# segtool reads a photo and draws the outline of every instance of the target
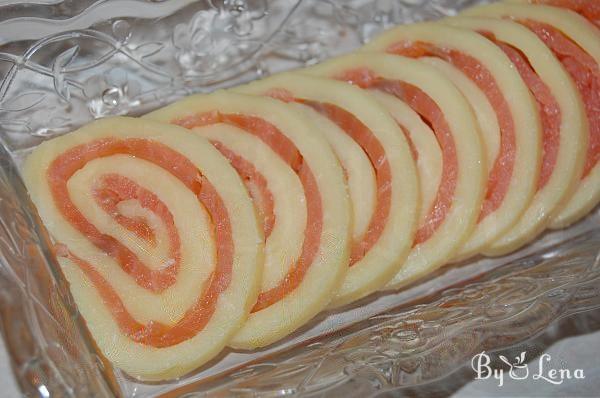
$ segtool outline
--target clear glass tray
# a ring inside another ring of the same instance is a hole
[[[531,338],[558,319],[600,306],[600,210],[567,230],[545,234],[532,245],[512,255],[496,259],[480,258],[445,267],[426,279],[394,294],[378,294],[333,313],[324,313],[289,338],[263,350],[248,352],[226,351],[214,361],[180,380],[150,384],[141,383],[112,368],[98,352],[74,305],[63,277],[49,250],[49,240],[32,207],[19,176],[19,165],[28,151],[42,141],[71,130],[94,118],[120,114],[138,115],[193,92],[211,91],[282,70],[309,64],[356,47],[382,29],[395,24],[449,15],[477,0],[354,0],[250,0],[162,1],[122,0],[100,1],[39,0],[27,2],[0,1],[0,238],[0,322],[16,378],[24,394],[39,396],[121,396],[125,397],[174,396],[282,396],[295,394],[361,397],[396,387],[416,386],[448,375],[479,351],[500,349]]]

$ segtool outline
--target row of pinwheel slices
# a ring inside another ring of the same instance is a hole
[[[29,156],[23,175],[40,215],[56,243],[55,251],[81,313],[104,356],[131,375],[148,381],[178,377],[211,360],[227,345],[237,349],[251,349],[271,344],[297,330],[324,308],[345,305],[382,289],[396,289],[449,262],[479,253],[494,255],[510,252],[530,241],[546,227],[566,227],[591,210],[600,200],[600,35],[597,10],[582,6],[583,0],[547,0],[558,6],[500,3],[468,9],[463,15],[432,23],[411,24],[390,30],[359,51],[307,69],[278,75],[226,91],[193,96],[138,119],[116,118],[95,122],[75,132],[43,143]]]

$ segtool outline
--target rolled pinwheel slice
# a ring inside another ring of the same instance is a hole
[[[397,288],[421,277],[446,263],[472,232],[479,215],[485,189],[486,171],[483,164],[484,152],[476,122],[468,103],[454,85],[433,68],[414,59],[379,53],[359,53],[338,58],[310,68],[306,72],[346,81],[369,91],[390,113],[412,144],[419,169],[420,180],[423,186],[421,220],[415,236],[412,250],[406,262],[385,288]],[[438,183],[432,187],[431,181]]]
[[[192,136],[185,129],[151,121],[128,118],[111,118],[92,123],[74,132],[43,143],[28,157],[23,174],[31,197],[45,225],[56,242],[56,254],[78,308],[102,353],[117,366],[132,376],[146,380],[160,380],[181,376],[216,356],[243,323],[257,297],[263,258],[262,233],[250,198],[238,175],[225,158],[206,140]]]
[[[597,0],[508,0],[508,2],[519,3],[523,3],[543,5],[553,6],[571,10],[581,15],[600,28],[600,2]]]
[[[583,217],[600,202],[600,31],[583,17],[571,11],[555,7],[539,5],[528,5],[505,3],[497,3],[486,6],[474,7],[465,11],[463,15],[503,18],[511,19],[528,28],[542,40],[561,62],[573,80],[583,101],[588,125],[588,147],[582,177],[573,195],[552,216],[550,228],[561,228],[569,225]]]
[[[363,202],[360,196],[351,197],[355,219],[369,219],[367,228],[358,239],[353,240],[347,275],[332,302],[332,306],[339,306],[358,299],[381,288],[396,274],[406,258],[412,244],[418,213],[418,183],[416,170],[409,145],[398,126],[383,107],[362,90],[342,82],[294,73],[278,75],[237,88],[242,92],[260,95],[268,95],[302,108],[315,120],[324,117],[329,124],[319,121],[322,133],[332,144],[347,174],[351,193],[361,191],[352,188],[352,184],[369,186],[373,183],[377,191],[373,207],[369,201]],[[365,170],[359,175],[354,175],[357,166],[345,154],[345,146],[337,142],[346,137],[345,145],[361,151],[368,157],[370,170]],[[361,181],[361,176],[365,176],[368,181]]]
[[[541,124],[535,103],[526,85],[507,56],[489,40],[474,32],[437,23],[421,23],[394,28],[385,32],[365,47],[365,51],[381,51],[413,58],[434,57],[446,61],[471,79],[485,95],[495,111],[500,133],[498,156],[494,159],[488,175],[487,190],[476,229],[457,254],[461,258],[468,257],[479,252],[512,227],[528,206],[534,194],[541,166]]]
[[[546,227],[552,213],[576,188],[582,173],[587,149],[587,126],[584,107],[576,87],[562,65],[549,49],[535,34],[519,24],[506,20],[470,17],[453,17],[442,21],[451,25],[471,29],[485,36],[505,52],[521,75],[537,102],[542,124],[542,134],[543,148],[541,173],[537,185],[537,191],[531,203],[516,225],[486,248],[484,252],[489,255],[501,255],[517,249],[532,240]]]
[[[350,246],[351,211],[342,168],[326,140],[316,133],[309,119],[289,106],[273,99],[222,91],[207,95],[192,96],[145,116],[152,119],[178,124],[208,138],[230,161],[244,179],[262,219],[266,237],[265,249],[267,258],[260,293],[247,321],[229,343],[233,348],[250,349],[270,344],[284,337],[306,323],[327,305],[340,284],[346,272]],[[218,130],[205,129],[211,127],[219,126]]]

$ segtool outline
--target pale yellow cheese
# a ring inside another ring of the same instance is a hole
[[[382,106],[386,108],[410,140],[417,155],[416,163],[418,172],[420,191],[420,207],[418,225],[423,225],[426,221],[427,217],[435,203],[437,193],[442,177],[443,162],[441,149],[433,131],[411,107],[394,96],[375,89],[370,89],[369,94],[375,98]]]
[[[326,138],[332,147],[344,170],[351,203],[358,203],[358,206],[353,206],[353,218],[352,239],[356,240],[361,238],[367,231],[377,200],[376,176],[370,161],[363,149],[336,124],[310,107],[296,103],[290,104],[310,118],[314,125]]]
[[[551,215],[560,203],[574,191],[582,173],[587,147],[588,138],[584,107],[576,87],[566,71],[552,53],[538,37],[528,29],[516,23],[500,19],[465,17],[447,18],[444,23],[477,31],[489,32],[500,42],[508,44],[522,53],[536,73],[547,87],[560,108],[561,116],[559,129],[558,151],[553,172],[542,189],[537,191],[531,203],[516,225],[486,248],[484,252],[489,255],[499,255],[513,251],[534,239],[548,224]]]
[[[540,169],[541,151],[541,125],[535,102],[525,84],[506,55],[492,43],[478,34],[465,29],[456,28],[438,23],[420,23],[411,25],[400,26],[383,33],[365,47],[363,51],[387,51],[393,45],[400,43],[429,43],[440,49],[457,51],[477,59],[492,75],[507,104],[514,122],[515,144],[515,156],[513,170],[507,191],[499,207],[480,221],[472,235],[457,254],[459,258],[469,257],[481,251],[498,237],[508,231],[519,219],[528,206],[533,197]]]
[[[600,65],[600,31],[591,23],[583,17],[571,11],[550,6],[503,3],[496,3],[488,5],[470,8],[464,11],[462,15],[469,16],[496,17],[508,18],[518,20],[529,20],[553,26],[575,43],[596,61],[596,65]],[[549,226],[553,228],[563,228],[579,220],[595,207],[600,201],[600,163],[597,163],[587,176],[581,180],[574,193],[553,213]]]
[[[395,289],[420,278],[448,262],[472,232],[475,226],[484,193],[485,179],[484,152],[475,118],[468,103],[452,83],[432,67],[413,59],[392,55],[376,53],[360,53],[331,60],[311,68],[307,72],[330,77],[342,76],[346,71],[357,70],[367,70],[386,80],[404,82],[415,86],[427,95],[440,109],[452,135],[457,157],[457,180],[453,198],[444,220],[429,239],[413,247],[406,261],[395,276],[386,284],[386,289]],[[415,112],[406,112],[406,105],[395,98],[396,103],[391,103],[388,96],[382,103],[399,124],[405,128],[412,138],[424,133],[432,133],[425,130],[414,120]],[[414,145],[419,155],[429,156],[428,151],[422,149],[422,145]],[[420,170],[420,180],[428,179],[428,174]],[[432,164],[434,174],[439,174],[438,164]],[[435,139],[425,144],[432,146],[439,145]],[[382,101],[381,95],[373,95],[377,100]],[[426,200],[431,201],[430,193],[426,193]]]
[[[198,95],[189,97],[145,116],[151,119],[170,122],[192,116],[216,112],[223,114],[234,114],[257,117],[273,125],[295,145],[315,177],[322,208],[323,222],[319,246],[315,258],[298,287],[270,306],[252,313],[242,328],[229,343],[233,348],[250,349],[270,344],[284,337],[306,323],[327,305],[346,273],[348,260],[351,228],[351,211],[342,168],[327,141],[318,133],[304,114],[293,107],[271,98],[257,97],[231,92],[220,91],[209,95]],[[265,177],[279,179],[274,171],[267,173],[266,168],[278,168],[283,166],[278,162],[270,162],[268,157],[259,162],[269,162],[261,166],[255,157],[257,167],[265,171]],[[288,271],[296,262],[269,267],[280,277],[282,266]],[[291,224],[297,223],[301,224],[306,215],[288,214]],[[275,277],[269,275],[263,279],[263,289],[273,285]],[[241,141],[233,137],[227,140],[228,145],[238,140],[239,150],[243,150]],[[250,159],[257,155],[248,153],[252,148],[239,154]],[[284,199],[294,201],[294,185],[290,185],[290,197]],[[279,252],[278,256],[285,259],[289,253]],[[285,184],[284,179],[268,185]],[[305,236],[289,237],[292,241],[299,238],[303,240]],[[193,128],[201,135],[203,128]],[[307,213],[306,208],[298,210]],[[278,194],[275,200],[282,197]]]
[[[264,95],[277,90],[284,90],[294,98],[334,105],[350,113],[366,126],[382,145],[391,169],[391,208],[382,233],[379,238],[363,257],[350,267],[346,276],[331,305],[339,306],[361,298],[383,287],[398,271],[405,260],[411,245],[418,215],[418,184],[416,170],[408,145],[401,131],[389,113],[371,97],[360,89],[342,82],[309,76],[298,73],[287,73],[278,75],[237,88],[236,90],[257,95]],[[355,215],[363,210],[361,201],[352,203]],[[331,132],[322,134],[328,139]],[[347,173],[353,172],[351,168],[346,168]],[[337,154],[341,159],[344,154]],[[367,211],[373,212],[369,207]]]
[[[215,243],[212,234],[212,222],[198,198],[183,183],[157,164],[129,155],[113,155],[89,161],[68,180],[68,191],[78,210],[102,232],[123,243],[148,264],[152,270],[168,264],[164,246],[159,245],[154,249],[118,224],[96,205],[90,194],[97,179],[107,174],[114,173],[132,180],[155,195],[169,208],[181,241],[181,261],[176,283],[159,293],[153,293],[139,286],[132,276],[124,272],[114,259],[99,249],[65,219],[52,198],[47,173],[52,161],[71,148],[103,139],[145,139],[163,145],[187,158],[214,187],[222,199],[228,213],[234,246],[232,276],[229,286],[219,296],[214,313],[204,328],[194,336],[175,345],[159,348],[137,343],[123,333],[87,275],[70,258],[58,256],[59,261],[79,310],[102,353],[117,366],[132,376],[147,380],[159,380],[181,376],[216,356],[245,320],[257,296],[263,259],[262,234],[254,212],[253,205],[238,175],[225,158],[206,140],[191,135],[185,129],[152,121],[120,117],[97,121],[74,132],[43,143],[27,158],[23,175],[31,197],[46,227],[55,241],[66,246],[69,252],[90,264],[113,288],[130,314],[141,324],[158,321],[168,326],[174,325],[197,300],[215,267]],[[123,214],[140,214],[143,207],[131,200],[122,204]],[[158,241],[164,240],[164,226],[156,229]],[[161,221],[150,220],[150,226]]]
[[[469,103],[476,117],[481,135],[482,140],[485,146],[485,152],[486,168],[488,173],[492,166],[500,151],[500,144],[501,134],[496,113],[492,105],[485,94],[479,88],[474,81],[469,78],[459,69],[447,61],[434,57],[422,57],[419,60],[433,66],[454,84],[458,88]]]
[[[267,187],[273,198],[273,211],[275,219],[271,233],[265,240],[265,259],[261,291],[265,291],[275,287],[285,276],[290,270],[301,253],[307,219],[305,199],[303,187],[297,174],[266,144],[259,138],[237,127],[225,124],[216,124],[203,127],[194,128],[194,132],[208,139],[212,142],[217,141],[250,163],[267,180]]]

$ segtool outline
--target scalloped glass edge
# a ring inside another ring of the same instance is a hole
[[[375,295],[337,313],[326,313],[280,344],[238,359],[209,373],[206,367],[179,380],[154,384],[142,384],[113,369],[99,353],[76,309],[64,279],[49,249],[49,241],[19,177],[18,166],[29,149],[50,137],[69,131],[93,118],[124,113],[139,114],[191,92],[208,91],[278,71],[312,63],[358,46],[379,30],[395,24],[453,14],[458,9],[479,1],[379,0],[375,1],[307,0],[247,1],[231,0],[148,2],[140,0],[83,1],[78,8],[64,7],[64,1],[0,2],[0,219],[0,322],[15,376],[24,395],[89,396],[197,396],[326,394],[362,397],[397,387],[416,386],[448,375],[479,351],[500,349],[531,338],[558,319],[600,307],[600,214],[598,210],[574,227],[544,235],[532,245],[512,255],[496,259],[480,259],[446,267],[421,282],[395,294]]]

